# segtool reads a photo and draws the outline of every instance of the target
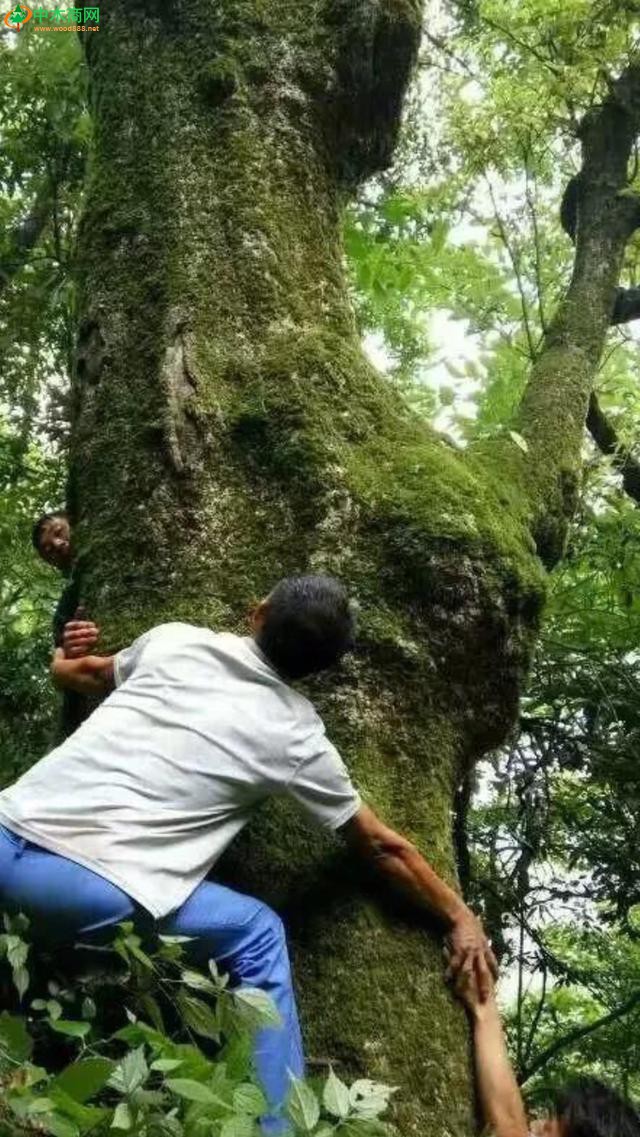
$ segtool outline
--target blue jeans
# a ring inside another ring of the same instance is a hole
[[[237,985],[261,988],[273,998],[282,1019],[283,1028],[266,1028],[257,1032],[254,1039],[255,1068],[273,1111],[285,1100],[289,1084],[288,1071],[301,1078],[304,1064],[301,1038],[284,929],[280,918],[263,903],[212,882],[202,882],[179,909],[155,924],[159,933],[196,937],[194,963],[213,958]],[[95,940],[104,930],[142,915],[142,910],[126,893],[91,870],[27,841],[0,825],[0,910],[23,911],[31,920],[35,933],[41,932],[50,942],[68,943],[79,937]]]

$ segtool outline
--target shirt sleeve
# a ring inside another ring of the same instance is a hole
[[[140,662],[145,648],[151,637],[154,628],[140,636],[127,647],[123,649],[114,656],[113,664],[114,682],[115,687],[121,686],[132,674]]]
[[[301,760],[287,788],[288,794],[296,800],[318,824],[332,830],[336,830],[348,822],[361,808],[361,799],[337,750],[326,737],[323,724],[318,718],[316,727],[305,741],[309,756]]]

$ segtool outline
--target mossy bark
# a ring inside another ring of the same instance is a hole
[[[450,820],[455,791],[467,767],[511,728],[543,600],[544,576],[531,531],[535,509],[526,493],[525,456],[510,439],[499,454],[458,454],[411,414],[363,357],[344,279],[339,216],[345,193],[390,158],[402,97],[417,46],[421,13],[419,0],[228,0],[223,4],[113,0],[88,48],[95,131],[78,256],[79,313],[70,494],[80,547],[83,597],[113,648],[167,618],[241,629],[247,608],[285,574],[308,570],[335,572],[346,581],[361,607],[360,650],[338,679],[310,689],[363,794],[388,822],[411,836],[442,875],[455,882]],[[224,866],[229,879],[279,907],[288,922],[308,1053],[350,1074],[365,1072],[401,1086],[397,1108],[402,1130],[437,1137],[469,1137],[475,1126],[465,1018],[443,985],[439,936],[359,877],[342,852],[281,803],[263,813]]]

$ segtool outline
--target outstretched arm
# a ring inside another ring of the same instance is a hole
[[[475,973],[482,997],[488,997],[492,984],[492,976],[497,974],[496,962],[479,920],[473,914],[460,897],[439,877],[409,840],[383,824],[369,807],[363,806],[341,831],[350,846],[373,865],[391,882],[397,886],[417,903],[437,916],[447,928],[451,950],[449,974],[454,974],[462,969]]]
[[[473,1023],[476,1075],[480,1100],[484,1118],[494,1137],[528,1137],[529,1128],[520,1091],[509,1059],[493,984],[487,1001],[481,1000],[476,978],[472,973],[463,971],[458,974],[455,987],[456,992],[466,1005]]]
[[[66,658],[63,649],[58,648],[54,653],[51,665],[51,673],[56,687],[88,695],[102,695],[110,692],[114,686],[113,656],[101,656],[87,655],[76,658]]]

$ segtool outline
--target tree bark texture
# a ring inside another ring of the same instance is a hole
[[[78,255],[79,301],[70,496],[80,546],[83,600],[104,628],[106,647],[118,647],[155,623],[176,619],[241,630],[247,608],[285,574],[323,570],[343,577],[360,606],[360,647],[337,679],[308,687],[364,796],[388,822],[409,835],[444,876],[455,882],[451,819],[455,794],[465,770],[511,729],[545,593],[543,565],[558,555],[572,499],[562,489],[577,473],[590,379],[611,313],[604,313],[579,361],[585,408],[567,393],[573,434],[539,405],[535,374],[527,397],[528,453],[507,433],[492,446],[459,454],[410,413],[363,356],[349,300],[340,234],[341,207],[356,185],[389,162],[420,30],[421,0],[126,0],[111,0],[99,34],[86,38],[95,129]],[[470,1137],[474,1123],[466,1022],[443,984],[439,935],[354,873],[338,849],[282,803],[266,808],[225,862],[226,879],[277,906],[288,924],[308,1055],[333,1062],[341,1074],[365,1073],[401,1086],[396,1113],[403,1132],[440,1137]],[[546,420],[558,431],[539,468],[535,464]]]

